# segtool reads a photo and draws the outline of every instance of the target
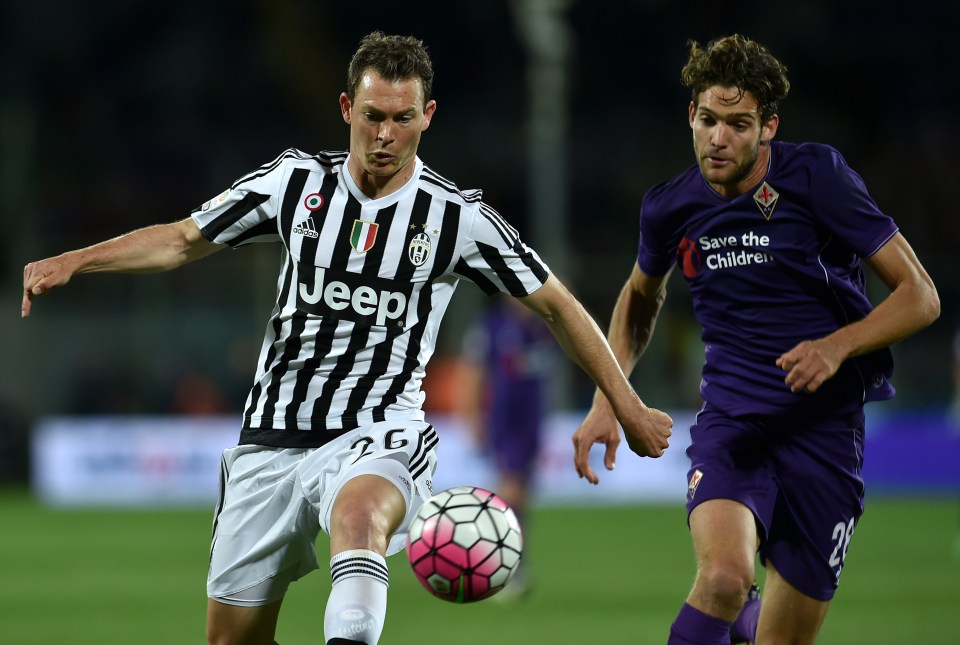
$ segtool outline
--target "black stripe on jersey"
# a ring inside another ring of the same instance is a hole
[[[544,264],[537,260],[532,253],[521,244],[518,240],[513,249],[525,266],[529,267],[537,279],[542,283],[546,282],[549,276],[549,272]]]
[[[275,236],[278,234],[277,223],[274,219],[269,219],[261,222],[238,235],[229,242],[230,246],[234,247],[239,246],[258,237],[271,236]]]
[[[266,383],[266,397],[262,414],[263,418],[274,418],[277,404],[279,400],[282,377],[289,368],[289,363],[297,358],[301,345],[301,336],[306,324],[307,315],[296,311],[291,320],[291,329],[289,334],[284,340],[284,352],[269,372],[269,379]],[[285,189],[279,211],[280,229],[284,236],[288,236],[304,187],[309,176],[309,170],[298,168],[293,171]],[[316,253],[316,241],[305,238],[300,255]],[[288,254],[289,275],[292,280],[292,257]],[[287,237],[283,240],[289,249],[291,239]],[[279,301],[278,305],[281,310],[285,303]],[[279,318],[274,318],[275,325],[279,325]],[[280,293],[287,294],[286,289]],[[313,256],[307,260],[312,262]]]
[[[369,371],[358,380],[351,392],[344,410],[348,411],[361,409],[364,402],[377,381],[388,368],[392,343],[389,339],[375,347]],[[367,345],[371,327],[358,325],[354,329],[347,351],[342,355],[328,378],[328,383],[335,379],[335,386],[339,389],[343,379],[351,371],[358,351]],[[376,244],[366,253],[361,271],[363,276],[377,277],[385,255],[386,243]],[[384,234],[388,235],[396,215],[396,203],[377,212],[376,219]],[[344,416],[344,423],[355,427],[358,423],[356,415],[348,414]],[[387,329],[391,337],[395,337],[404,328],[392,327]],[[395,281],[409,280],[411,275],[403,276],[398,273]],[[419,194],[414,209],[419,201]]]
[[[310,174],[309,170],[302,168],[295,168],[292,173],[283,195],[278,217],[280,221],[278,227],[283,237],[283,241],[287,248],[291,248],[291,241],[290,237],[297,208],[307,180]],[[305,238],[304,242],[309,241]]]
[[[208,239],[213,240],[229,227],[234,224],[248,213],[258,207],[269,199],[269,195],[250,192],[245,195],[240,201],[233,205],[220,215],[215,218],[203,228],[203,232]]]
[[[368,330],[363,330],[359,326],[351,335],[345,355],[341,357],[324,382],[320,394],[314,402],[311,414],[311,426],[315,428],[323,428],[334,397],[344,377],[348,375],[357,350],[363,347],[367,339]],[[346,267],[352,248],[348,241],[350,237],[355,219],[360,219],[361,205],[353,195],[348,195],[339,230],[336,237],[330,261],[330,267]],[[348,419],[344,417],[342,428],[345,430],[357,427],[356,418]],[[304,399],[294,399],[291,403],[291,409],[295,409],[303,403]],[[384,244],[374,245],[382,256]],[[315,352],[314,357],[324,356]],[[332,320],[334,325],[338,324],[337,320]]]
[[[291,395],[291,399],[287,406],[286,418],[290,427],[296,429],[296,416],[300,406],[306,400],[310,382],[317,372],[323,358],[331,349],[335,335],[335,331],[338,324],[337,319],[325,318],[320,322],[320,327],[315,338],[315,348],[312,356],[304,360],[303,366],[298,372],[297,380]],[[316,417],[316,407],[311,425],[313,429],[322,429],[323,417]]]
[[[421,175],[421,179],[438,186],[449,192],[460,196],[466,203],[471,203],[479,201],[482,196],[482,191],[478,190],[472,190],[465,192],[460,191],[456,185],[425,166]]]
[[[461,258],[457,263],[454,269],[456,274],[474,283],[488,296],[494,295],[500,291],[496,284],[490,280],[480,271],[471,267]]]
[[[231,189],[236,189],[242,184],[266,175],[278,167],[284,160],[293,158],[302,159],[308,158],[304,153],[291,147],[285,151],[277,158],[254,171],[243,176],[231,185]]]
[[[510,294],[516,297],[528,295],[523,284],[516,276],[515,272],[509,269],[501,254],[500,250],[495,247],[478,242],[476,242],[480,254],[483,259],[496,273]],[[522,248],[518,243],[513,250],[519,253],[522,260],[528,267],[535,268],[540,263],[531,264],[533,257]],[[547,274],[541,267],[541,272],[537,274],[538,279],[545,282]]]
[[[329,213],[329,208],[338,184],[338,176],[332,173],[328,173],[323,176],[321,186],[319,191],[323,198],[323,203],[320,209],[316,210],[311,213],[311,217],[314,221],[318,232],[322,227],[322,223],[326,218]]]
[[[348,155],[348,151],[322,151],[315,157],[320,164],[327,168],[331,168],[345,161]]]
[[[505,221],[499,213],[485,204],[481,203],[479,210],[482,215],[495,227],[508,246],[513,247],[519,238],[517,231]]]
[[[443,216],[443,230],[448,231],[445,236],[442,232],[438,242],[432,270],[429,279],[431,281],[435,280],[449,271],[453,264],[454,254],[456,250],[457,237],[461,224],[463,206],[447,200]]]
[[[381,421],[385,419],[385,412],[389,406],[394,404],[408,382],[414,369],[418,364],[421,345],[432,303],[432,292],[429,287],[420,290],[417,311],[418,323],[409,330],[409,338],[403,365],[387,389],[381,401],[373,410],[374,420]],[[454,202],[446,201],[442,226],[432,270],[428,280],[428,285],[448,271],[453,260],[461,219],[462,207]],[[415,209],[411,216],[419,217]],[[421,203],[419,194],[417,203]]]
[[[307,314],[296,310],[291,317],[291,329],[285,339],[283,352],[272,368],[267,374],[268,378],[266,397],[261,415],[263,418],[270,419],[275,417],[276,409],[280,394],[280,388],[283,375],[288,371],[289,363],[297,358],[301,351],[303,332],[306,326]],[[296,429],[295,421],[291,429]]]
[[[346,410],[361,409],[364,402],[375,384],[388,370],[392,353],[392,339],[378,345],[374,351],[369,371],[358,380],[357,386],[351,393]],[[427,219],[432,198],[429,194],[421,190],[416,195],[405,237],[403,248],[408,248],[411,241],[418,231],[422,231]],[[411,262],[405,262],[402,258],[394,279],[398,282],[411,282],[416,268]],[[384,412],[386,408],[381,403],[373,411],[373,420],[376,422],[385,420]],[[428,297],[428,289],[420,291],[420,301]],[[392,222],[396,207],[391,209],[389,221]],[[409,373],[405,373],[403,382],[409,381]],[[398,333],[406,329],[394,328]],[[397,394],[393,393],[392,401],[395,401]],[[374,267],[379,267],[380,259]],[[369,264],[365,263],[365,271]]]
[[[262,390],[262,382],[256,382],[250,393],[250,404],[244,414],[244,421],[239,444],[258,444],[254,433],[249,432],[252,428],[252,418],[256,410]],[[279,316],[274,316],[270,323],[274,342],[266,353],[263,366],[264,372],[272,364],[276,356],[277,340],[279,338],[282,327],[282,323]],[[293,263],[288,259],[281,286],[278,291],[277,311],[281,310],[284,305],[283,299],[289,290],[293,279]]]

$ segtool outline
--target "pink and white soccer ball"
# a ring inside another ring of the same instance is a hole
[[[456,603],[474,602],[492,596],[505,587],[512,577],[521,559],[523,542],[520,526],[513,511],[500,497],[486,489],[462,485],[439,492],[422,506],[411,524],[407,540],[407,557],[419,582],[436,597]]]

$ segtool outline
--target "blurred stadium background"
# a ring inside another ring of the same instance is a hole
[[[492,0],[483,2],[331,3],[302,0],[244,0],[224,5],[168,0],[108,0],[89,4],[50,0],[0,5],[0,296],[7,305],[0,324],[0,641],[14,643],[202,641],[204,563],[215,469],[204,460],[232,441],[274,292],[277,248],[246,248],[162,276],[81,276],[67,288],[37,302],[30,321],[18,319],[23,264],[144,226],[179,218],[288,146],[310,151],[345,148],[348,133],[336,110],[348,59],[362,35],[375,29],[422,37],[434,55],[439,110],[420,151],[426,163],[466,188],[477,187],[570,284],[603,328],[635,254],[638,211],[642,192],[691,164],[685,90],[678,81],[690,37],[701,42],[735,31],[760,39],[790,67],[793,90],[781,107],[780,139],[830,142],[861,173],[877,203],[896,220],[932,274],[943,300],[943,318],[920,336],[895,347],[897,399],[872,408],[867,447],[868,509],[821,643],[956,643],[960,638],[960,556],[951,553],[960,525],[960,422],[956,418],[957,243],[956,193],[960,56],[952,45],[960,4],[946,0],[904,6],[888,2],[679,3],[662,0]],[[679,421],[674,449],[661,464],[621,456],[619,469],[595,489],[570,479],[569,431],[592,394],[588,381],[573,369],[556,380],[553,442],[545,455],[530,555],[541,589],[519,606],[446,607],[428,598],[399,573],[385,642],[559,642],[659,643],[687,589],[692,566],[682,513],[684,423]],[[685,289],[678,282],[670,293],[654,345],[633,379],[642,397],[683,420],[696,408],[701,349]],[[446,431],[447,473],[489,476],[460,432],[449,387],[465,329],[483,303],[479,290],[463,284],[447,317],[428,385],[428,410]],[[306,642],[319,629],[328,579],[321,572],[296,587],[282,621],[280,642]],[[103,499],[103,490],[136,492],[130,499]],[[30,450],[52,437],[53,450]]]

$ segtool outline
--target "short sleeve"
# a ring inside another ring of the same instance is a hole
[[[455,273],[475,283],[489,296],[498,292],[507,293],[515,297],[530,295],[544,284],[549,276],[549,269],[536,252],[521,241],[516,230],[506,222],[498,212],[481,202],[477,202],[469,225],[461,252],[461,256],[454,269]]]
[[[846,162],[838,151],[826,147],[824,155],[813,174],[811,189],[812,211],[820,223],[848,245],[861,257],[870,257],[895,235],[898,229],[894,221],[881,211],[869,194],[862,179]]]
[[[276,218],[279,190],[284,177],[291,169],[287,161],[302,154],[289,149],[273,161],[238,179],[232,186],[194,210],[191,215],[206,238],[212,242],[234,247],[257,242],[275,242],[280,240]]]
[[[641,205],[637,262],[641,270],[646,274],[652,277],[660,277],[667,274],[674,264],[676,256],[676,248],[671,248],[663,232],[661,223],[663,218],[659,217],[655,203],[648,193],[644,198]]]

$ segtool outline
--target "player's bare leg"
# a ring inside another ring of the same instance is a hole
[[[207,641],[209,645],[269,645],[273,643],[282,599],[268,605],[254,607],[230,605],[208,598],[207,617]]]
[[[328,643],[376,643],[380,637],[386,612],[388,577],[385,556],[390,538],[400,525],[406,513],[406,501],[396,486],[386,479],[377,475],[365,474],[349,480],[338,493],[331,513],[330,530],[331,575],[333,583],[325,611],[324,632]]]
[[[338,493],[331,513],[330,540],[331,557],[346,550],[367,549],[384,556],[390,538],[400,525],[406,512],[406,502],[397,487],[382,477],[375,475],[361,475],[348,481]]]
[[[731,622],[735,620],[755,579],[755,556],[758,540],[755,519],[751,511],[737,501],[721,499],[707,501],[697,506],[690,514],[690,529],[697,560],[697,572],[693,587],[686,602],[707,614]]]
[[[756,641],[765,645],[805,645],[814,643],[829,607],[829,601],[820,601],[802,593],[784,580],[776,570],[772,563],[768,560],[766,567],[766,577],[762,599],[763,600],[758,627]]]
[[[695,644],[725,645],[731,643],[731,628],[742,608],[754,579],[754,566],[757,543],[757,530],[752,512],[740,503],[724,499],[712,499],[699,504],[690,514],[690,529],[697,561],[697,571],[692,590],[671,627],[667,645],[690,645]]]

